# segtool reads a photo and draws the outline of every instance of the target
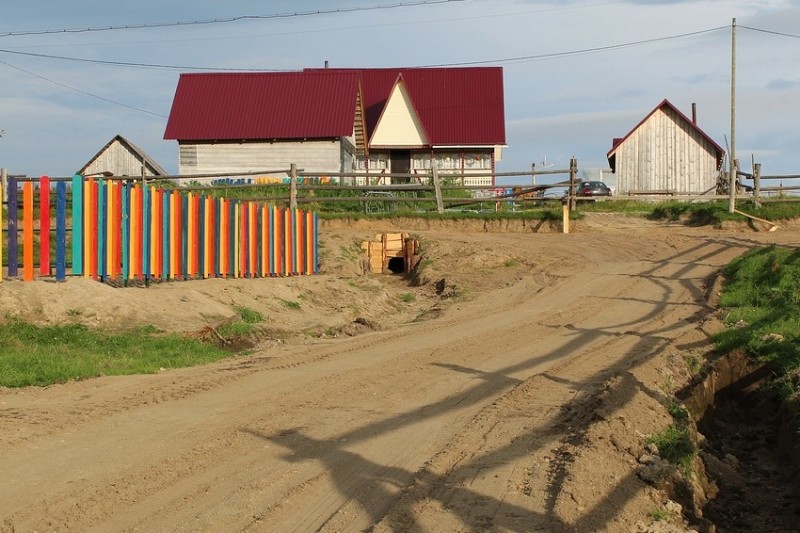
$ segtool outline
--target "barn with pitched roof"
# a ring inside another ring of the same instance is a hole
[[[157,162],[142,149],[121,135],[116,135],[76,173],[82,175],[99,174],[121,176],[164,176],[169,175]]]
[[[725,151],[697,126],[696,112],[690,119],[665,99],[643,119],[623,138],[614,139],[612,149],[606,154],[610,167],[616,175],[616,194],[623,195],[638,192],[670,191],[676,194],[715,194]]]
[[[495,166],[506,144],[502,70],[498,67],[472,68],[320,69],[290,72],[181,74],[164,137],[178,141],[180,174],[229,174],[287,168],[292,162],[310,173],[365,172],[372,174],[428,172],[434,165],[443,173],[462,177],[467,184],[492,185]]]

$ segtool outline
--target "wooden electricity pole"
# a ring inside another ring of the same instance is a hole
[[[729,213],[733,213],[735,209],[735,198],[738,179],[736,165],[735,136],[735,107],[736,109],[735,94],[736,66],[736,18],[732,18],[732,25],[731,74],[731,136],[729,160]]]

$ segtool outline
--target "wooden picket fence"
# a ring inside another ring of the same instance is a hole
[[[89,277],[101,281],[152,280],[184,280],[214,277],[235,278],[311,275],[319,271],[318,218],[315,212],[283,208],[258,202],[217,198],[176,189],[165,189],[128,179],[92,179],[77,175],[68,180],[51,180],[47,177],[20,180],[8,177],[8,214],[6,238],[7,278],[29,280],[39,277],[52,277],[61,282],[69,275]],[[0,246],[0,265],[3,259],[3,246]]]

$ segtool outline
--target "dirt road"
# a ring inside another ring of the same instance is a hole
[[[381,328],[352,337],[310,337],[262,346],[254,354],[203,367],[163,372],[157,375],[101,378],[43,388],[0,390],[0,531],[633,531],[651,526],[651,512],[664,505],[663,497],[633,473],[645,438],[670,423],[664,405],[678,375],[675,361],[705,343],[706,280],[732,258],[756,243],[796,242],[796,231],[761,233],[608,224],[584,224],[575,234],[489,233],[409,228],[420,239],[434,275],[446,279],[458,295],[436,303],[430,283],[414,289],[398,278],[386,282],[389,291],[416,291],[419,308],[435,305],[436,319],[413,321],[381,314]],[[333,315],[345,315],[347,288],[363,279],[339,269],[299,281],[267,280],[247,283],[296,283],[304,290],[325,286]],[[340,245],[375,230],[339,228],[322,231],[331,262]]]

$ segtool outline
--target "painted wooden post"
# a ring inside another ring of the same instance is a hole
[[[96,214],[97,218],[96,229],[96,241],[97,245],[96,262],[96,269],[97,277],[101,280],[106,277],[106,255],[107,233],[106,225],[107,221],[107,188],[103,179],[97,180],[97,207]]]
[[[56,185],[56,261],[55,276],[57,281],[66,281],[66,183],[60,180]]]
[[[18,277],[18,219],[19,215],[18,202],[18,182],[16,177],[8,177],[7,183],[8,211],[8,226],[7,230],[8,256],[8,278],[14,278]]]
[[[50,277],[51,273],[50,240],[50,178],[47,176],[41,176],[39,184],[39,206],[40,220],[39,224],[40,232],[40,276]]]
[[[136,259],[141,261],[142,269],[142,277],[145,279],[152,279],[154,272],[152,263],[153,251],[152,245],[153,235],[152,227],[153,195],[154,187],[149,185],[143,184],[141,188],[140,198],[141,204],[141,213],[137,213],[137,225],[140,229],[141,239],[141,249],[140,254]]]
[[[161,190],[160,193],[162,197],[161,203],[162,203],[162,241],[161,252],[162,266],[161,279],[170,279],[171,258],[170,237],[170,226],[171,218],[170,214],[171,208],[170,202],[171,196],[171,192]]]
[[[121,276],[123,280],[127,280],[132,279],[130,264],[132,243],[131,242],[131,229],[132,225],[131,208],[131,200],[132,182],[126,181],[121,192],[121,234],[122,238],[121,245]]]
[[[84,254],[84,228],[85,224],[84,213],[84,185],[82,176],[75,174],[72,178],[71,184],[72,222],[72,274],[78,276],[83,275],[84,264],[83,260]]]
[[[23,188],[23,279],[30,282],[34,277],[34,266],[33,262],[34,252],[34,186],[33,182],[28,181],[24,183]]]

